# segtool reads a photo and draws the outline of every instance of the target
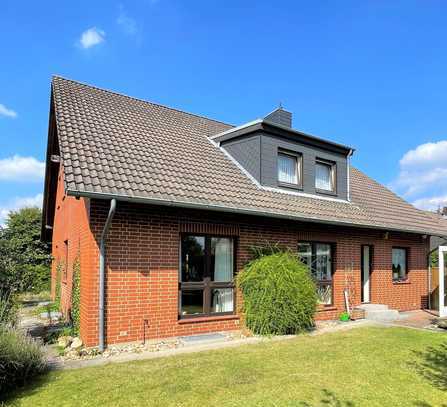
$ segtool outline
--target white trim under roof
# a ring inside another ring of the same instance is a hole
[[[212,140],[216,138],[221,137],[225,135],[230,134],[235,131],[241,130],[243,129],[259,123],[263,123],[263,119],[257,119],[252,121],[236,127],[231,128],[223,132],[217,134],[213,136],[207,137]]]
[[[208,136],[209,139],[214,140],[231,134],[245,129],[252,126],[259,124],[264,125],[262,124],[268,125],[305,138],[334,147],[339,149],[346,150],[346,154],[347,153],[351,152],[351,154],[356,150],[351,147],[328,140],[309,134],[303,132],[265,119],[257,119],[255,120],[236,127],[233,127],[225,131],[212,136]]]

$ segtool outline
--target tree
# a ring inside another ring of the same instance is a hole
[[[51,260],[50,249],[48,244],[40,240],[41,219],[42,215],[40,208],[32,207],[10,212],[7,217],[5,227],[0,229],[0,291],[12,292],[35,291],[41,290],[47,287],[50,279],[49,265]]]

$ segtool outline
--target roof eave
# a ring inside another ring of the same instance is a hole
[[[211,140],[217,143],[222,143],[237,138],[246,136],[255,132],[260,131],[279,136],[288,137],[296,140],[296,136],[300,137],[299,141],[319,147],[325,148],[345,155],[352,154],[355,150],[354,148],[323,139],[270,121],[261,119],[256,120],[237,127],[232,128],[223,132],[210,137]]]
[[[191,209],[198,209],[249,215],[271,218],[292,220],[304,222],[357,228],[382,231],[411,233],[415,234],[433,236],[438,236],[447,238],[447,231],[440,235],[438,231],[416,230],[385,226],[356,223],[311,217],[307,215],[293,215],[285,213],[227,206],[214,204],[209,204],[187,201],[169,200],[158,198],[139,197],[108,193],[82,191],[67,189],[67,195],[78,197],[83,197],[95,199],[116,199],[119,201],[155,205],[177,207]]]

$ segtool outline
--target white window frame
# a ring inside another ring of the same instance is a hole
[[[299,153],[292,152],[280,149],[279,148],[277,156],[277,176],[278,184],[284,186],[291,186],[295,187],[302,188],[302,155]],[[296,164],[295,169],[295,174],[297,182],[295,183],[291,183],[284,181],[280,180],[279,167],[279,159],[281,155],[290,157],[294,159]]]
[[[333,162],[318,158],[317,158],[315,162],[315,188],[317,192],[324,193],[335,194],[336,192],[336,180],[337,182],[336,173],[336,164]],[[326,166],[330,168],[330,176],[332,187],[331,189],[326,189],[318,188],[317,185],[317,173],[316,169],[318,165],[322,165]]]
[[[393,272],[393,282],[396,282],[405,281],[408,279],[408,275],[409,269],[408,270],[409,253],[409,249],[406,247],[393,246],[392,249],[392,268],[394,265],[394,251],[403,251],[405,258],[404,256],[405,266],[404,275],[399,275],[396,279]]]

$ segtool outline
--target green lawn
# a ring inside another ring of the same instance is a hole
[[[24,406],[217,406],[415,406],[423,407],[447,405],[447,335],[400,328],[361,328],[353,330],[317,336],[302,336],[297,339],[160,359],[67,371],[52,372],[35,385],[23,391],[10,401],[11,405]]]

